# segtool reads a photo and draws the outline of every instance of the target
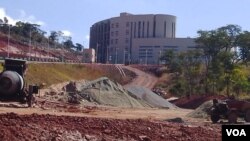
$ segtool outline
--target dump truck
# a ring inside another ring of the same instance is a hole
[[[0,74],[0,101],[5,101],[9,102],[14,101],[18,101],[23,103],[27,103],[30,108],[34,99],[33,96],[33,94],[37,94],[38,92],[39,87],[36,85],[28,85],[27,87],[27,84],[24,79],[25,74],[27,69],[27,64],[25,60],[15,59],[6,58],[4,61],[3,67],[4,69],[3,70]]]
[[[236,123],[238,117],[245,118],[243,119],[247,122],[250,122],[250,102],[246,101],[242,101],[234,99],[229,99],[221,101],[222,100],[213,99],[213,106],[211,107],[210,116],[213,123],[216,123],[222,118],[228,119],[228,122],[231,123]]]

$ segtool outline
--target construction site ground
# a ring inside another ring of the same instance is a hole
[[[51,101],[40,98],[37,98],[37,104],[32,108],[27,108],[27,106],[14,103],[1,103],[0,108],[0,140],[6,141],[25,140],[37,140],[68,141],[72,140],[93,141],[117,141],[127,141],[138,140],[145,141],[188,140],[221,140],[221,125],[217,124],[212,124],[209,119],[199,119],[185,116],[193,110],[179,108],[175,109],[143,108],[127,108],[104,106],[97,105],[91,106],[82,106]],[[157,82],[157,78],[154,76],[133,68],[127,67],[126,68],[133,71],[138,75],[133,82],[124,86],[133,85],[138,85],[150,88]]]

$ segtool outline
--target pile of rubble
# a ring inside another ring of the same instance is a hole
[[[156,94],[150,90],[146,88],[138,86],[131,86],[127,88],[129,92],[130,92],[140,99],[145,101],[151,105],[152,105],[152,107],[164,108],[168,108],[173,109],[171,108],[176,108],[178,107],[174,105],[165,99],[160,96]]]
[[[164,98],[167,98],[167,92],[160,88],[153,88],[152,91],[156,94]]]
[[[119,107],[123,107],[140,108],[146,107],[169,108],[175,108],[177,107],[170,103],[168,101],[154,93],[150,90],[139,86],[133,87],[128,88],[128,90],[124,89],[121,85],[117,83],[112,81],[105,77],[103,77],[92,81],[82,81],[70,82],[66,84],[60,85],[56,87],[46,89],[46,91],[43,90],[44,98],[54,101],[68,102],[69,103],[87,105],[91,106],[92,105],[103,105]]]

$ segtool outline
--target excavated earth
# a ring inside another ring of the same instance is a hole
[[[65,116],[43,115],[34,114],[28,115],[19,115],[12,113],[6,114],[0,114],[0,139],[4,141],[13,141],[17,140],[20,141],[32,140],[34,141],[39,140],[64,141],[80,140],[85,141],[145,141],[152,141],[150,140],[159,141],[179,141],[183,140],[202,141],[210,141],[220,140],[221,138],[219,125],[213,125],[195,126],[185,125],[178,123],[173,123],[161,121],[154,121],[138,119],[129,119],[125,120],[119,119],[92,118],[88,117],[75,117]]]

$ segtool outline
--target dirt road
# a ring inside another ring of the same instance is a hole
[[[144,72],[138,69],[130,67],[131,66],[122,66],[122,68],[125,68],[136,73],[137,77],[135,78],[134,79],[131,83],[125,85],[124,87],[127,88],[127,87],[136,85],[151,89],[153,88],[156,83],[158,79],[158,78],[150,74]]]

